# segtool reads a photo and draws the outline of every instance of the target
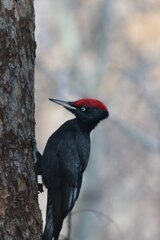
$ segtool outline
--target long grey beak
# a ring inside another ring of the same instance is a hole
[[[69,102],[61,100],[49,98],[49,100],[64,107],[69,110],[76,110],[76,106],[75,108],[72,104],[74,103],[70,102]]]

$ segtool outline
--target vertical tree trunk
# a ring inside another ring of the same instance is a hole
[[[36,46],[34,36],[35,23],[34,20],[34,9],[32,0],[0,0],[0,239],[5,240],[24,240],[22,239],[36,240],[40,239],[42,228],[42,221],[38,203],[36,177],[34,172],[33,163],[33,146],[35,122],[34,119],[34,76],[35,50]]]

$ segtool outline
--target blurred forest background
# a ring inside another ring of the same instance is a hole
[[[37,53],[36,66],[36,137],[39,149],[42,153],[48,137],[65,121],[74,116],[61,107],[48,101],[49,97],[72,101],[85,97],[91,97],[100,99],[107,105],[110,111],[110,118],[102,122],[92,134],[92,144],[90,160],[84,178],[80,196],[72,212],[81,211],[72,216],[72,240],[136,240],[160,240],[160,234],[160,0],[136,0],[132,1],[124,0],[47,0],[43,1],[35,0]],[[46,192],[39,196],[44,219],[45,219],[45,206]],[[104,214],[92,212],[84,212],[84,210],[95,210]],[[67,227],[63,227],[62,236],[66,235]]]

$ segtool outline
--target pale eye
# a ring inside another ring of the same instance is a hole
[[[82,112],[86,111],[86,108],[85,107],[81,107],[81,111],[84,111]]]

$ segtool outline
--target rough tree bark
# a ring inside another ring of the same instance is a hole
[[[19,240],[28,239],[37,240],[41,238],[42,224],[41,216],[38,203],[36,178],[33,165],[33,146],[35,122],[34,119],[34,76],[35,50],[36,46],[34,36],[35,23],[34,20],[34,9],[32,0],[0,0],[0,239],[5,240]]]

